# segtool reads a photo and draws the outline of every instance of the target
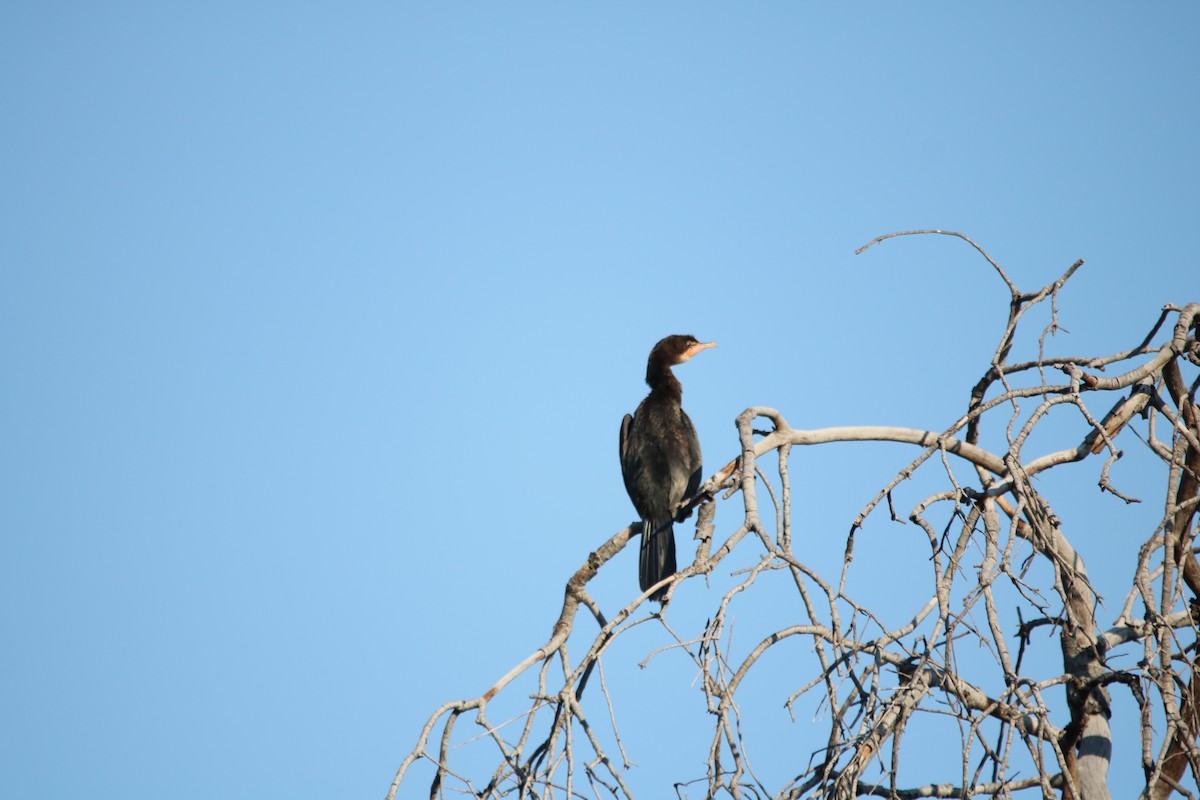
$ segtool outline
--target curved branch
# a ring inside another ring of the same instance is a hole
[[[861,441],[886,441],[911,444],[949,452],[1001,476],[1006,472],[1003,459],[975,445],[969,444],[959,439],[925,430],[888,426],[852,426],[809,430],[784,429],[773,432],[755,444],[754,453],[757,457],[785,445],[805,446],[838,442]]]

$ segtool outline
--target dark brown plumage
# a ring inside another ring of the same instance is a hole
[[[676,564],[673,522],[685,519],[677,507],[695,494],[701,482],[702,464],[700,445],[693,425],[681,405],[682,387],[670,368],[686,361],[704,349],[716,346],[715,342],[701,343],[690,335],[673,335],[660,340],[650,352],[645,379],[651,390],[632,415],[625,415],[620,428],[620,460],[626,490],[642,521],[642,533],[639,564],[640,587],[644,591],[675,573]],[[666,592],[665,586],[653,595],[651,599],[661,602]]]

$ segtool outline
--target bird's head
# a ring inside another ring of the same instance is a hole
[[[660,359],[668,365],[675,365],[684,363],[703,350],[717,346],[716,342],[701,343],[692,335],[671,335],[659,341],[652,350],[650,360]]]

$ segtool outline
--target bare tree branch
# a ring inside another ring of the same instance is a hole
[[[1200,678],[1196,678],[1200,582],[1195,536],[1200,494],[1200,347],[1196,338],[1199,304],[1163,305],[1140,340],[1116,352],[1057,357],[1047,352],[1061,330],[1059,300],[1082,260],[1036,291],[1022,292],[989,253],[963,234],[945,231],[905,231],[875,238],[858,252],[897,236],[940,234],[966,241],[1004,282],[1010,304],[993,351],[984,354],[960,415],[938,431],[879,425],[798,430],[776,409],[755,405],[736,416],[732,458],[680,510],[697,513],[696,558],[671,578],[661,610],[644,606],[656,588],[617,601],[589,592],[589,585],[641,530],[637,523],[604,539],[569,579],[549,637],[477,697],[443,704],[429,717],[398,769],[387,798],[413,783],[416,764],[427,764],[431,799],[467,792],[478,798],[662,797],[664,786],[641,788],[623,727],[639,723],[621,695],[628,669],[681,658],[694,675],[712,726],[698,770],[674,783],[677,797],[783,798],[1036,796],[1108,800],[1110,761],[1132,740],[1146,777],[1142,797],[1162,800],[1177,792],[1191,798],[1200,766]],[[820,481],[792,482],[793,457],[807,470],[819,469],[823,446],[857,442],[897,443],[897,471],[882,487],[862,487],[866,504],[850,524],[837,577],[807,561],[822,501]],[[871,588],[878,578],[861,565],[876,557],[876,524],[914,535],[928,565],[896,582],[895,600],[881,606]],[[1045,475],[1093,486],[1096,507],[1130,509],[1103,538],[1058,516]],[[761,750],[763,738],[751,734],[769,711],[747,700],[747,686],[772,681],[781,710],[811,744],[800,754],[793,748]],[[1127,451],[1150,458],[1162,495],[1126,495],[1121,464]],[[638,663],[613,648],[635,629],[656,630],[662,637]],[[682,627],[672,603],[710,604],[704,626]],[[755,596],[782,613],[773,623],[746,610]],[[1125,554],[1122,575],[1114,577],[1098,547]],[[1117,587],[1121,608],[1107,611],[1095,586]],[[1029,312],[1040,305],[1050,321],[1028,335]],[[875,508],[886,500],[888,513],[864,529]],[[1022,347],[1037,358],[1008,363]],[[909,487],[926,496],[904,505]],[[674,600],[685,583],[699,588]],[[939,752],[936,764],[918,755]]]

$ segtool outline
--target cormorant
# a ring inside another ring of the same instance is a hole
[[[697,492],[702,478],[701,448],[694,427],[681,405],[682,388],[670,367],[685,362],[704,349],[717,346],[715,342],[700,343],[691,335],[671,335],[658,342],[649,355],[645,379],[651,390],[632,415],[625,415],[620,427],[620,457],[623,479],[630,498],[641,519],[642,531],[639,565],[640,586],[643,591],[675,573],[676,564],[673,522],[685,519],[687,515],[679,513],[678,506]],[[660,603],[667,590],[664,586],[650,598]]]

